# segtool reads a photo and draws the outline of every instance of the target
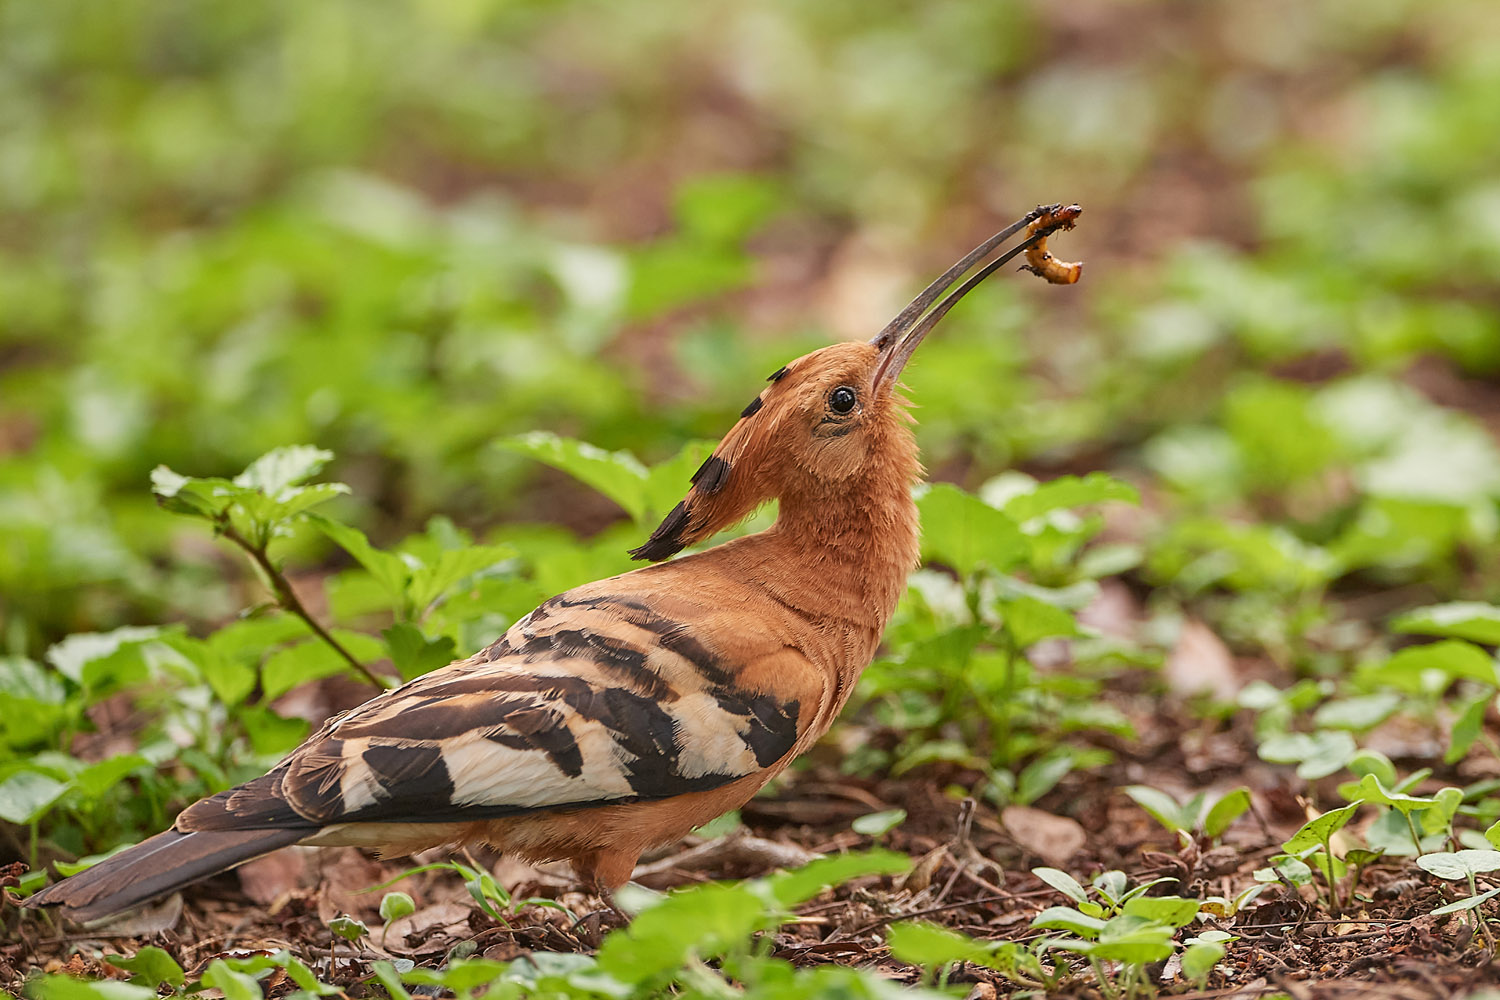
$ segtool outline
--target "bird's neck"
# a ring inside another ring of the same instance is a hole
[[[907,576],[917,564],[919,552],[918,514],[909,492],[921,470],[909,435],[903,427],[900,440],[885,447],[866,475],[830,486],[783,490],[776,524],[763,534],[772,572],[760,577],[778,598],[812,616],[838,619],[872,627],[878,638],[905,590]]]

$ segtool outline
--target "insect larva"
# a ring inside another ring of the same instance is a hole
[[[1027,249],[1026,256],[1028,263],[1018,268],[1037,274],[1053,284],[1075,284],[1081,276],[1083,262],[1070,262],[1059,260],[1047,250],[1047,238],[1053,232],[1072,229],[1082,210],[1078,204],[1065,206],[1058,205],[1050,206],[1028,227],[1027,238],[1040,234],[1040,238]]]

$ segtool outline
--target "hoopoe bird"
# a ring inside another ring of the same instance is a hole
[[[288,845],[355,845],[397,856],[444,845],[485,844],[532,862],[567,860],[584,883],[605,897],[629,880],[640,855],[747,801],[829,729],[872,657],[919,556],[918,515],[909,491],[922,472],[898,378],[925,336],[959,299],[1003,263],[1073,222],[1078,209],[1043,205],[977,247],[928,287],[872,340],[826,346],[778,368],[694,477],[685,497],[632,555],[657,564],[578,587],[548,600],[475,655],[410,681],[330,720],[268,774],[188,806],[169,829],[27,898],[28,906],[56,906],[78,921],[108,916]],[[768,529],[669,562],[663,560],[738,522],[773,497],[779,501],[778,520]],[[1027,238],[937,301],[960,277],[1024,227]]]

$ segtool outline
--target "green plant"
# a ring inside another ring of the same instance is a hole
[[[1435,916],[1458,912],[1467,912],[1472,916],[1475,928],[1480,930],[1490,950],[1495,948],[1494,936],[1482,909],[1482,904],[1500,893],[1500,885],[1480,893],[1476,880],[1477,875],[1500,869],[1500,851],[1469,849],[1455,852],[1444,852],[1420,855],[1416,860],[1417,865],[1429,873],[1446,880],[1464,880],[1467,884],[1469,895],[1431,910]]]
[[[1091,884],[1098,900],[1090,900],[1084,887],[1066,873],[1052,868],[1035,868],[1033,874],[1074,902],[1073,906],[1050,906],[1032,919],[1033,928],[1067,931],[1072,937],[1046,937],[1033,946],[1038,955],[1059,951],[1085,958],[1101,991],[1112,998],[1154,994],[1145,967],[1173,955],[1176,930],[1198,919],[1201,907],[1199,900],[1175,896],[1154,896],[1146,894],[1155,886],[1172,880],[1161,878],[1131,887],[1123,871],[1106,871],[1095,878]],[[1182,960],[1186,969],[1190,952],[1194,978],[1205,977],[1222,955],[1224,940],[1200,938],[1189,943]],[[1116,963],[1117,975],[1104,963]]]
[[[1134,785],[1121,790],[1165,828],[1188,842],[1195,833],[1200,833],[1210,841],[1217,840],[1233,822],[1251,808],[1250,790],[1242,786],[1216,797],[1210,805],[1207,793],[1200,792],[1185,803],[1178,803],[1168,794],[1147,786]]]
[[[945,483],[923,488],[919,494],[925,559],[950,568],[955,577],[924,572],[913,577],[913,587],[888,630],[889,655],[869,669],[860,687],[881,714],[908,735],[891,758],[858,757],[851,764],[889,766],[897,775],[929,761],[957,761],[983,770],[988,778],[986,793],[1000,803],[1036,801],[1071,770],[1101,765],[1109,758],[1100,751],[1065,741],[1067,733],[1095,730],[1125,735],[1130,729],[1124,718],[1095,699],[1102,673],[1151,658],[1135,648],[1100,637],[1078,624],[1076,614],[1097,592],[1096,577],[1130,563],[1131,551],[1084,548],[1104,524],[1098,514],[1081,515],[1072,508],[1136,499],[1133,488],[1108,476],[1064,477],[1045,483],[1012,473],[987,483],[973,496]],[[1030,650],[1048,639],[1067,640],[1081,670],[1041,673],[1028,660]],[[941,734],[954,726],[963,738],[958,742]]]

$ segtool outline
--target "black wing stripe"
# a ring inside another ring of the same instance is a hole
[[[725,785],[785,758],[797,742],[801,704],[738,688],[734,666],[694,635],[688,624],[663,614],[635,595],[562,595],[545,602],[481,654],[441,674],[420,678],[355,710],[302,749],[273,775],[296,813],[323,823],[464,821],[655,800]]]

